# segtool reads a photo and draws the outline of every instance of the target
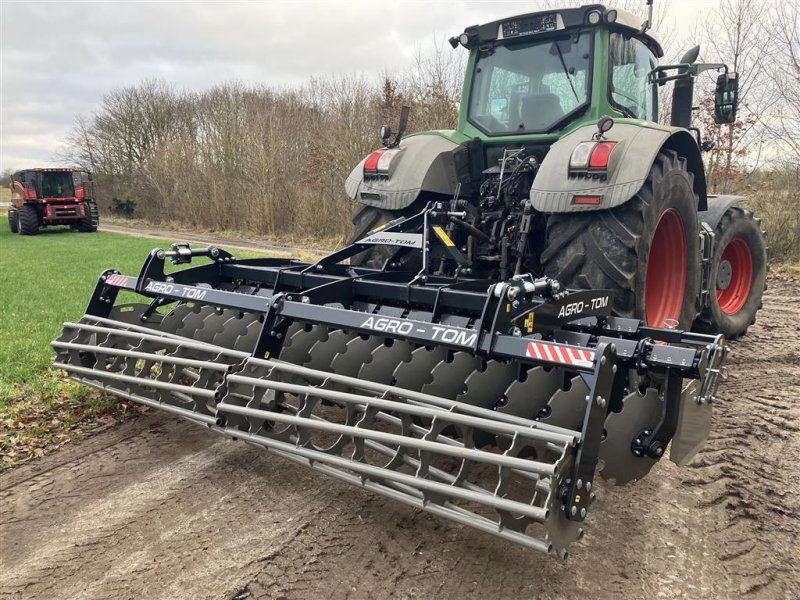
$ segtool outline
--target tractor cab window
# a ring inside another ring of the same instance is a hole
[[[66,171],[56,171],[54,172],[44,172],[42,179],[42,196],[45,198],[62,198],[74,196],[74,187],[73,183],[72,172]]]
[[[611,104],[626,116],[656,122],[658,118],[657,93],[656,85],[648,82],[648,74],[658,65],[655,56],[644,43],[637,39],[618,33],[612,33],[610,37],[609,58],[610,79],[609,84],[609,97]]]
[[[489,135],[541,132],[551,130],[573,113],[588,105],[591,81],[591,52],[592,34],[587,32],[558,38],[498,46],[492,49],[479,51],[475,66],[469,101],[468,120]]]

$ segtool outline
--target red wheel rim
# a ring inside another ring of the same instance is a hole
[[[684,225],[680,214],[674,209],[669,209],[661,215],[652,238],[648,259],[645,290],[645,321],[648,326],[659,327],[675,327],[680,318],[686,281],[687,262]]]
[[[725,248],[720,259],[720,263],[727,262],[730,266],[730,281],[725,289],[717,289],[716,293],[718,303],[722,312],[729,315],[737,313],[744,305],[749,295],[753,277],[753,269],[752,254],[749,246],[744,239],[736,238],[729,243]]]

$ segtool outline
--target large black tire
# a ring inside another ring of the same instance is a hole
[[[27,204],[21,206],[17,209],[18,217],[18,224],[19,232],[23,235],[34,235],[38,234],[40,225],[38,213],[35,207]]]
[[[18,215],[16,210],[9,210],[7,214],[9,226],[11,233],[18,233],[19,229],[18,219]]]
[[[412,215],[415,211],[411,208],[403,210],[392,211],[364,205],[357,210],[352,219],[354,226],[353,233],[347,243],[349,245],[363,238],[371,231],[379,226],[398,218]],[[359,266],[376,269],[382,268],[387,259],[393,255],[397,248],[377,245],[350,258],[351,266]],[[419,262],[418,257],[410,255],[405,259],[401,260],[408,269],[413,269],[415,261]]]
[[[625,204],[608,210],[553,215],[548,219],[546,247],[541,256],[543,272],[569,288],[586,289],[608,289],[614,292],[613,312],[619,316],[640,318],[650,326],[690,328],[700,309],[700,254],[697,197],[693,190],[693,174],[688,171],[686,160],[672,150],[659,153],[640,192]]]
[[[77,227],[78,231],[83,232],[96,232],[99,225],[99,215],[96,203],[92,201],[86,201],[86,208],[89,215],[89,219],[78,222]]]
[[[755,323],[757,311],[762,307],[762,296],[765,289],[768,267],[766,233],[761,228],[760,222],[751,212],[738,207],[731,207],[724,214],[715,229],[715,250],[711,267],[708,304],[696,321],[696,330],[712,333],[721,333],[732,339],[744,335],[750,325]]]

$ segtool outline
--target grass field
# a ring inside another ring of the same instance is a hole
[[[116,268],[125,273],[137,273],[150,249],[167,246],[164,241],[107,233],[81,234],[64,228],[44,229],[38,236],[22,236],[11,234],[5,222],[5,210],[0,210],[0,305],[3,311],[0,321],[0,454],[30,450],[27,440],[36,439],[37,443],[48,444],[55,435],[61,436],[82,421],[117,410],[119,406],[116,400],[69,381],[63,374],[49,369],[54,356],[49,343],[59,335],[63,321],[80,319],[99,275],[106,268]]]

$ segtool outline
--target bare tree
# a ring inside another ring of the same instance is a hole
[[[774,143],[779,162],[791,166],[800,171],[800,0],[784,0],[773,4],[771,15],[771,37],[773,51],[768,65],[774,101],[772,110],[766,111],[763,121],[769,132]]]
[[[719,126],[714,123],[710,116],[713,112],[713,104],[709,101],[711,77],[701,81],[698,90],[698,96],[705,98],[701,103],[701,116],[706,136],[716,142],[716,149],[707,155],[707,177],[711,186],[726,191],[732,173],[742,166],[744,157],[752,158],[758,155],[762,144],[763,129],[760,117],[769,101],[769,78],[767,68],[770,50],[765,41],[769,36],[760,5],[749,0],[723,0],[699,25],[698,35],[701,39],[701,55],[707,62],[718,62],[728,64],[739,77],[739,118],[737,123]]]

